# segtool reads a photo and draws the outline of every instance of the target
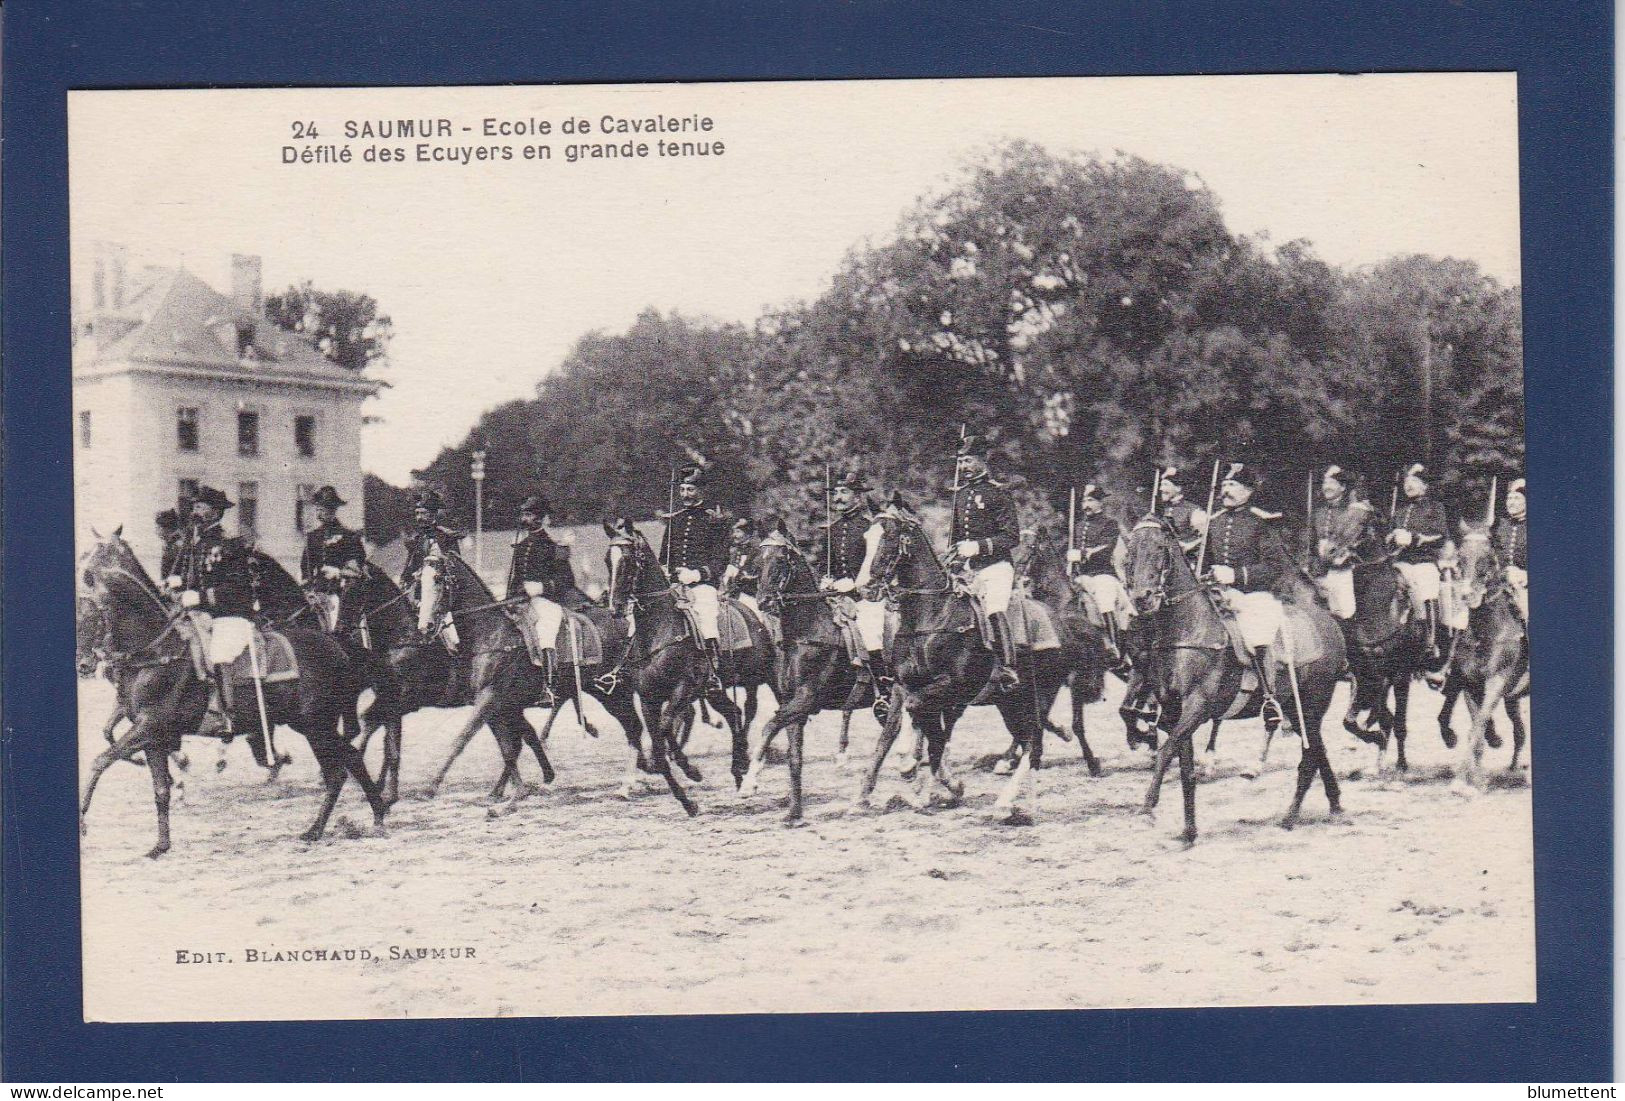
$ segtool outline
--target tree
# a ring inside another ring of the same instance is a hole
[[[391,318],[379,314],[377,301],[367,295],[344,291],[333,292],[317,290],[310,280],[267,298],[265,308],[267,317],[281,328],[305,335],[325,357],[341,367],[358,372],[384,359],[393,330]]]

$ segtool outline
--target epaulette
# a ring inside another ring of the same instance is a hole
[[[1273,521],[1281,518],[1282,513],[1269,511],[1256,506],[1250,506],[1249,511],[1258,518],[1267,521]]]
[[[1356,499],[1350,503],[1349,508],[1354,509],[1362,509],[1369,512],[1374,511],[1373,506],[1367,501]]]
[[[719,506],[704,511],[714,519],[720,520],[725,518],[725,514]]]

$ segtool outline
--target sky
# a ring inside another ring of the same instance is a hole
[[[1327,262],[1356,267],[1413,251],[1469,259],[1503,283],[1519,283],[1515,76],[1508,74],[1394,75],[967,80],[377,89],[103,91],[70,93],[70,188],[75,287],[87,285],[90,249],[98,239],[125,243],[134,261],[184,267],[227,290],[232,252],[261,255],[267,293],[299,281],[371,294],[394,322],[383,391],[365,410],[378,421],[363,430],[363,466],[398,485],[465,436],[485,409],[532,392],[585,332],[625,330],[645,307],[746,323],[768,308],[818,296],[852,247],[885,240],[919,196],[944,191],[967,162],[999,139],[1026,138],[1057,152],[1127,153],[1194,172],[1220,199],[1229,229],[1282,242],[1305,237]],[[566,145],[628,140],[599,133],[602,119],[644,119],[710,117],[713,129],[676,137],[724,143],[722,155],[566,161]],[[510,145],[512,161],[415,161],[416,140],[345,139],[345,123],[446,118],[452,136],[431,140],[435,147]],[[482,137],[485,119],[551,122],[548,136]],[[351,163],[283,163],[285,149],[351,148]],[[404,148],[406,164],[363,161],[370,145]],[[549,144],[551,161],[524,160],[524,145]],[[561,133],[565,118],[587,119],[590,136]]]

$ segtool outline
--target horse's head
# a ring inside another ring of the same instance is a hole
[[[660,565],[649,545],[629,518],[622,519],[602,525],[610,543],[604,556],[609,576],[607,595],[609,609],[617,616],[624,615],[635,605],[638,594],[652,591],[662,583]]]
[[[917,520],[895,511],[885,511],[876,518],[881,531],[874,545],[869,567],[869,580],[879,587],[914,586],[927,572],[942,576],[946,584],[945,572],[931,547],[928,534]]]
[[[1461,592],[1468,607],[1474,609],[1480,606],[1493,587],[1500,579],[1501,571],[1493,541],[1491,529],[1486,525],[1463,521],[1460,526],[1461,536],[1458,542],[1457,553]]]
[[[1137,613],[1142,615],[1153,613],[1165,605],[1170,595],[1169,586],[1184,565],[1182,548],[1166,520],[1155,516],[1146,516],[1136,523],[1129,533],[1126,543],[1126,589]]]
[[[781,525],[771,531],[761,542],[757,551],[760,570],[757,597],[762,607],[772,615],[781,615],[786,591],[811,591],[815,583],[812,567]],[[804,589],[790,590],[791,582],[804,576],[806,584]]]

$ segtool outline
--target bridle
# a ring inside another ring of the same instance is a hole
[[[1136,593],[1131,590],[1130,597],[1140,614],[1149,615],[1168,607],[1172,607],[1206,591],[1198,578],[1191,589],[1170,594],[1168,584],[1174,569],[1173,555],[1183,553],[1166,522],[1160,518],[1147,517],[1136,524],[1131,533],[1143,530],[1158,530],[1166,537],[1158,545],[1159,563],[1155,587]]]
[[[773,571],[777,584],[770,584],[767,567],[763,567],[762,575],[759,581],[759,601],[769,608],[771,614],[773,607],[781,610],[786,603],[807,602],[826,598],[826,594],[817,590],[814,570],[803,552],[792,543],[786,541],[763,545],[762,551],[770,547],[782,548],[783,554],[774,556],[769,562],[785,559],[790,562],[782,571]],[[813,590],[808,592],[786,593],[783,588],[794,578],[798,564],[814,584]]]
[[[892,515],[889,520],[901,529],[895,536],[896,548],[884,576],[873,579],[873,583],[889,597],[949,595],[959,591],[953,583],[953,576],[937,556],[919,522]],[[897,568],[902,562],[911,558],[916,540],[924,547],[933,567],[944,579],[940,586],[916,588],[899,586],[894,579]]]

